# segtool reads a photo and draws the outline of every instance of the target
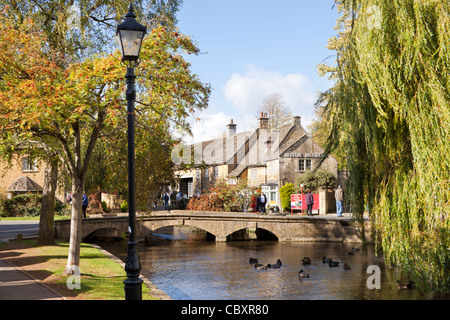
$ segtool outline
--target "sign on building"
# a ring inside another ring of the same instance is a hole
[[[291,194],[291,213],[292,215],[294,210],[306,210],[307,208],[306,202],[304,200],[304,194]],[[314,203],[312,209],[312,213],[315,214],[319,214],[319,194],[313,194]]]
[[[302,194],[291,194],[291,214],[293,214],[293,210],[302,210]]]

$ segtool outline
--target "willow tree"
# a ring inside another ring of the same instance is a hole
[[[330,41],[329,48],[336,51],[336,64],[332,66],[321,66],[321,71],[335,80],[335,85],[328,91],[322,94],[319,103],[323,111],[323,119],[330,127],[328,151],[341,148],[347,152],[347,167],[350,172],[349,191],[356,217],[361,219],[365,206],[369,208],[375,228],[377,244],[382,248],[387,263],[401,266],[417,283],[419,289],[446,292],[450,291],[450,142],[450,51],[450,5],[449,1],[415,0],[360,0],[346,1],[335,1],[342,14],[337,25],[338,35]]]

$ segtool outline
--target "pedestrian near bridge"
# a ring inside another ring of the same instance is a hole
[[[343,211],[344,193],[344,189],[343,191],[341,184],[340,186],[339,184],[338,189],[335,190],[335,196],[336,202],[337,216],[339,217],[343,217]]]

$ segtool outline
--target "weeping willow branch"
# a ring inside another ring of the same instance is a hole
[[[330,49],[336,50],[336,67],[329,67],[326,71],[337,83],[327,94],[325,110],[331,137],[327,152],[340,147],[347,152],[347,168],[350,172],[348,192],[351,196],[352,206],[358,218],[368,206],[376,231],[376,242],[382,249],[387,263],[400,266],[416,280],[419,289],[443,292],[450,292],[450,182],[450,51],[450,3],[446,1],[409,0],[405,1],[372,0],[344,0],[335,2],[342,15],[337,22],[339,34],[330,41]]]

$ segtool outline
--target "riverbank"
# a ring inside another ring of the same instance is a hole
[[[123,281],[126,277],[122,262],[98,246],[81,243],[80,288],[69,289],[67,282],[72,283],[69,275],[63,275],[69,247],[69,243],[59,242],[52,246],[38,246],[36,240],[22,240],[20,241],[12,241],[0,244],[0,258],[10,263],[58,293],[68,300],[124,300],[125,296],[124,292]],[[143,292],[143,300],[153,300],[168,299],[168,296],[159,290],[152,284],[144,279]]]

